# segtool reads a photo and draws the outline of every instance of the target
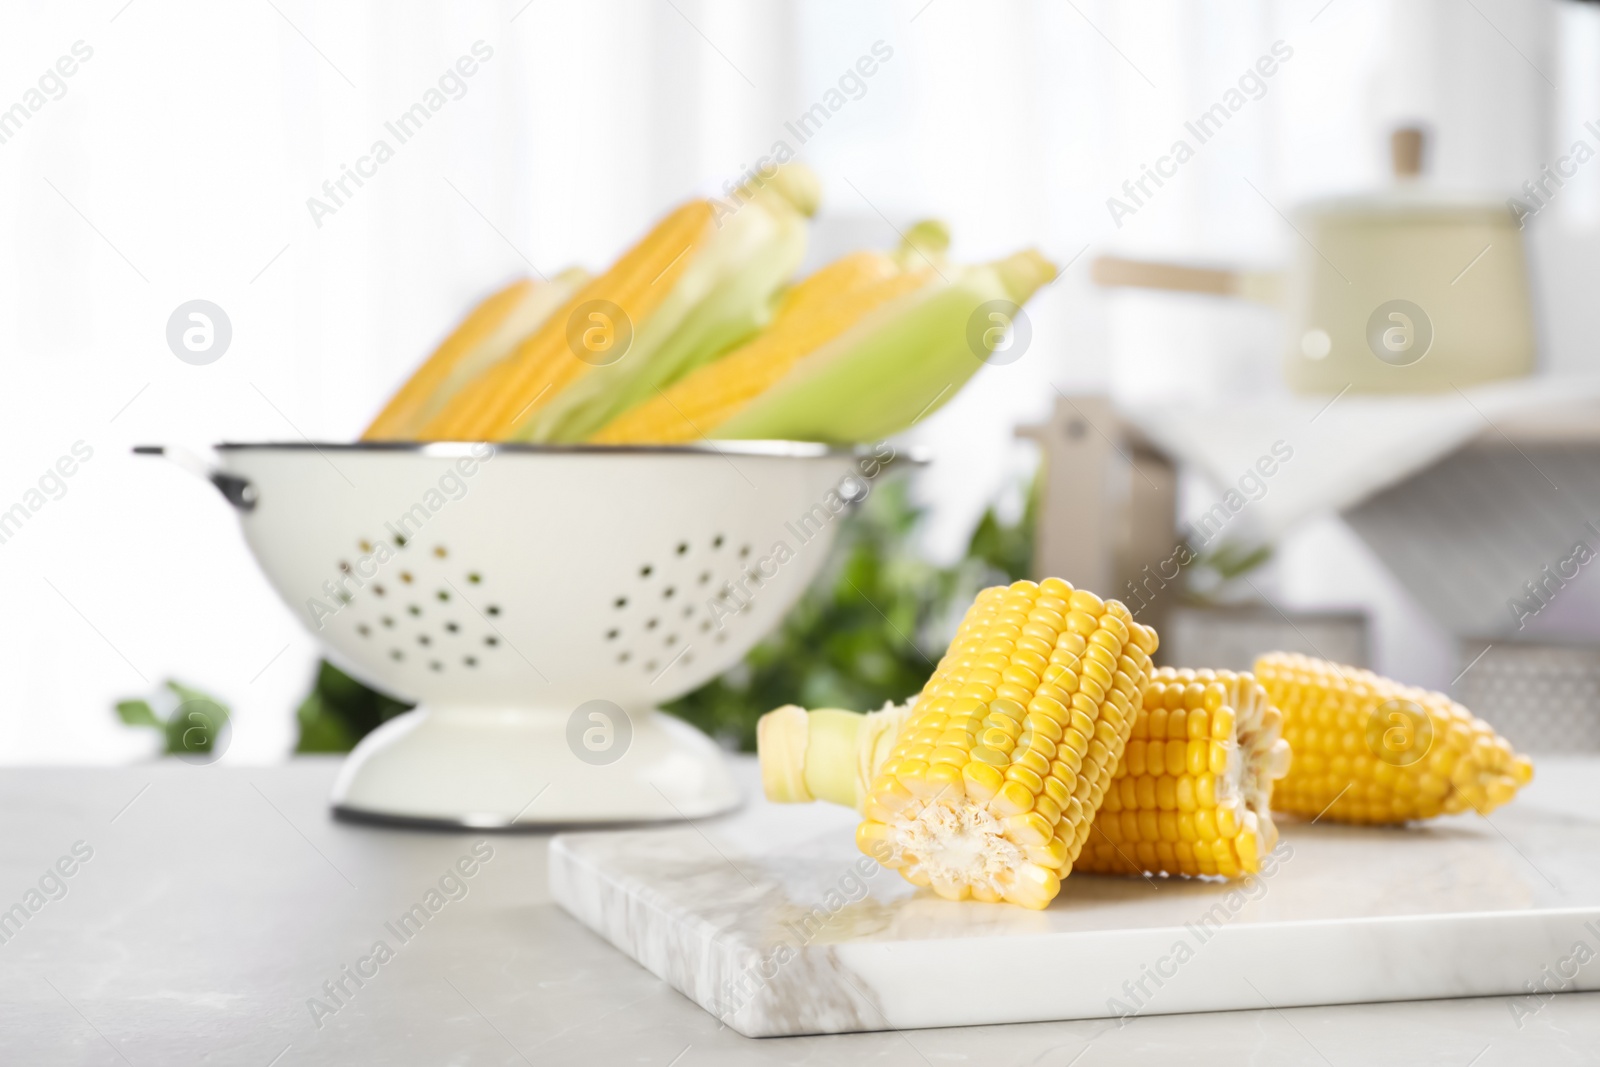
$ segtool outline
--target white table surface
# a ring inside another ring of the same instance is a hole
[[[759,1040],[742,1038],[584,928],[551,902],[546,885],[547,836],[422,833],[333,823],[325,806],[336,762],[309,758],[275,768],[198,767],[169,762],[114,769],[6,769],[0,772],[0,910],[11,908],[80,840],[94,853],[64,880],[66,895],[44,904],[0,949],[0,1063],[21,1065],[201,1064],[288,1067],[296,1064],[539,1065],[866,1064],[1099,1065],[1165,1055],[1187,1064],[1579,1064],[1600,1059],[1600,994],[1557,995],[1518,1028],[1511,997],[1150,1017],[1115,1023],[1092,1021]],[[1516,802],[1558,810],[1574,821],[1600,820],[1600,760],[1544,759],[1539,780]],[[387,929],[481,839],[494,854],[404,945]],[[397,948],[318,1028],[306,1003],[382,938]]]

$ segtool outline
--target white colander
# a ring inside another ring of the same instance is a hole
[[[420,704],[360,741],[339,775],[332,803],[343,815],[487,826],[699,817],[728,809],[739,801],[717,745],[691,727],[652,709],[722,673],[777,624],[823,563],[845,504],[864,496],[879,459],[817,445],[786,442],[721,442],[677,447],[608,448],[466,444],[223,444],[220,469],[204,472],[239,509],[245,537],[274,588],[351,674],[386,692]]]

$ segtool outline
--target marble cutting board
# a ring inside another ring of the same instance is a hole
[[[854,850],[854,813],[822,805],[776,806],[758,800],[730,816],[662,829],[564,834],[551,842],[549,878],[553,895],[576,918],[743,1035],[767,1036],[1523,993],[1533,988],[1600,990],[1600,938],[1600,822],[1576,804],[1541,804],[1527,795],[1487,820],[1467,815],[1403,830],[1283,822],[1277,863],[1250,883],[1071,876],[1050,908],[1040,913],[1003,905],[947,902],[911,886]],[[1535,1012],[1539,1002],[1529,995],[1509,1008]],[[1571,782],[1568,797],[1593,792],[1587,783]]]

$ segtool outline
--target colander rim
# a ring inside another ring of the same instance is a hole
[[[488,445],[498,453],[525,454],[642,454],[727,455],[801,459],[847,456],[856,457],[877,456],[876,445],[837,446],[816,442],[781,440],[726,440],[689,442],[678,444],[621,444],[448,441],[413,442],[403,441],[322,442],[303,440],[272,442],[222,442],[212,446],[218,452],[283,451],[414,453],[446,457],[473,454],[471,450]],[[895,460],[923,464],[928,460],[920,451],[896,449]]]

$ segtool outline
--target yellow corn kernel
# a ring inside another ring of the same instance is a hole
[[[1001,772],[995,767],[986,763],[975,761],[966,765],[963,769],[963,774],[966,796],[979,803],[986,803],[992,799],[1006,783]]]

